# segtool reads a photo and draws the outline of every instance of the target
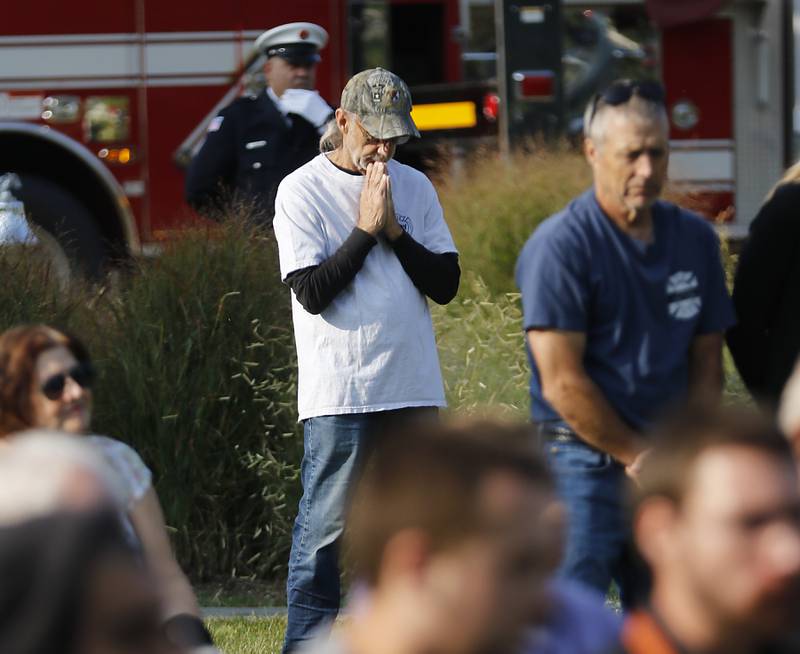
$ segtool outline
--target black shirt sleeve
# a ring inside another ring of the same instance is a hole
[[[458,290],[460,278],[460,268],[457,253],[434,253],[416,241],[406,232],[390,244],[406,273],[418,289],[424,294],[440,305],[448,304],[455,296]]]
[[[294,271],[287,276],[286,282],[294,292],[299,303],[311,314],[318,314],[325,310],[338,294],[347,287],[361,268],[371,249],[377,242],[373,236],[358,228],[354,228],[349,237],[333,255],[321,264]],[[447,304],[456,296],[460,279],[460,269],[457,253],[433,253],[405,233],[390,244],[406,273],[420,291],[439,304]]]
[[[361,268],[368,254],[377,241],[372,235],[358,228],[354,228],[350,235],[336,252],[321,264],[300,269],[289,274],[285,281],[294,292],[298,301],[305,310],[314,315],[321,313],[343,289],[347,287]]]

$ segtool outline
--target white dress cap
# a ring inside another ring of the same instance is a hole
[[[278,26],[264,32],[255,40],[255,47],[268,56],[283,56],[287,54],[291,55],[298,50],[295,46],[302,46],[298,49],[306,51],[313,49],[314,52],[325,47],[329,37],[327,31],[322,27],[316,24],[308,22],[295,22]]]

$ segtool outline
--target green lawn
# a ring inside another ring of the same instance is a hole
[[[210,618],[205,621],[214,638],[216,644],[223,654],[279,654],[282,645],[286,624],[285,615],[266,618]]]

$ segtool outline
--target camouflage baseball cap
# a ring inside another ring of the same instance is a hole
[[[357,115],[361,123],[370,135],[379,139],[389,139],[405,136],[421,137],[411,116],[412,102],[410,93],[405,83],[396,74],[381,68],[373,68],[358,73],[349,80],[342,93],[341,108]]]

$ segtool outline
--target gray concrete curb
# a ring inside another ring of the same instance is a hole
[[[286,615],[287,611],[287,607],[201,607],[201,612],[205,618],[229,618],[244,617],[261,618]]]

